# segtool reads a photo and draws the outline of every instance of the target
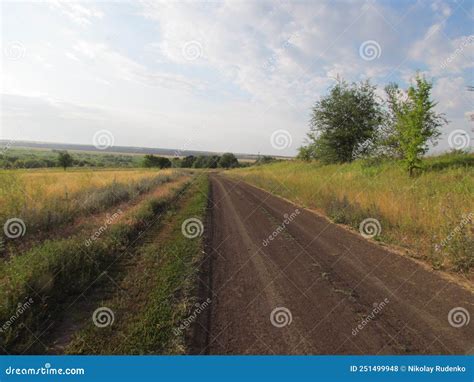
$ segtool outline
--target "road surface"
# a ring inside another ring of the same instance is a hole
[[[220,175],[212,175],[207,241],[207,260],[202,272],[201,298],[211,298],[210,309],[199,318],[193,346],[195,353],[214,354],[472,354],[474,349],[474,336],[473,323],[467,323],[474,311],[474,301],[472,292],[411,259],[390,251],[313,213],[245,183],[229,179]]]

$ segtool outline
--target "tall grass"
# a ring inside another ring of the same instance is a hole
[[[127,294],[117,293],[102,303],[113,310],[120,319],[107,328],[98,328],[89,320],[87,325],[76,333],[73,340],[66,349],[67,354],[182,354],[186,352],[185,336],[191,333],[179,328],[201,303],[194,296],[198,275],[203,257],[203,238],[189,239],[182,234],[182,222],[191,217],[198,217],[204,221],[207,204],[209,185],[207,177],[202,177],[188,189],[187,196],[172,208],[165,222],[166,230],[157,227],[156,232],[150,232],[154,240],[146,240],[146,244],[136,249],[133,256],[137,263],[131,268],[127,269],[127,274],[119,287],[127,290]]]
[[[29,250],[21,256],[15,256],[5,263],[0,263],[0,344],[11,352],[19,353],[29,350],[32,341],[36,342],[29,332],[38,335],[46,330],[50,317],[55,317],[61,314],[59,307],[74,295],[79,295],[89,290],[102,272],[106,269],[108,264],[115,262],[143,231],[149,227],[152,221],[156,221],[168,207],[175,197],[187,184],[176,187],[165,185],[167,189],[160,197],[152,196],[141,203],[138,209],[132,209],[123,220],[109,226],[100,238],[87,244],[88,234],[79,234],[69,238],[47,241]],[[31,301],[27,308],[19,312],[19,307]],[[28,331],[23,330],[26,325]]]
[[[462,223],[474,210],[474,157],[470,155],[446,155],[441,157],[425,159],[425,169],[417,178],[410,178],[399,164],[393,161],[377,162],[357,161],[351,164],[331,165],[323,165],[317,162],[311,163],[296,161],[281,162],[268,165],[236,170],[232,174],[262,188],[272,191],[279,195],[326,214],[336,222],[350,225],[357,229],[363,219],[371,217],[380,220],[382,227],[382,233],[379,239],[398,244],[409,249],[413,256],[429,258],[434,266],[451,268],[462,271],[468,271],[474,264],[474,251],[472,230],[473,219]]]
[[[50,171],[42,171],[27,173],[20,171],[8,171],[0,172],[0,221],[3,222],[12,217],[23,219],[29,234],[40,231],[46,231],[73,220],[78,216],[102,211],[121,202],[130,200],[141,194],[149,191],[159,185],[175,179],[180,174],[174,170],[154,171],[76,171],[69,172]]]

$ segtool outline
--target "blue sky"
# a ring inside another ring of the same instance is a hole
[[[450,123],[443,131],[443,137],[435,152],[449,149],[447,136],[455,130],[462,130],[472,139],[473,92],[466,92],[466,85],[474,85],[473,71],[474,43],[473,25],[474,9],[472,1],[233,1],[223,2],[95,1],[17,1],[2,3],[1,138],[91,144],[96,133],[107,129],[116,145],[293,155],[306,137],[311,106],[326,92],[338,75],[351,82],[369,78],[380,87],[379,95],[383,98],[383,86],[392,81],[406,88],[417,69],[434,82],[433,94],[438,103],[438,111],[445,113]]]

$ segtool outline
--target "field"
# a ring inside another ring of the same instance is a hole
[[[371,163],[360,161],[351,164],[337,165],[325,165],[293,161],[253,167],[234,171],[233,176],[265,189],[296,202],[300,205],[316,210],[328,216],[335,222],[349,225],[358,230],[363,220],[370,218],[377,219],[380,223],[381,232],[375,239],[396,244],[412,256],[429,260],[434,267],[466,272],[474,266],[473,216],[474,212],[474,157],[467,155],[448,155],[424,160],[425,171],[415,179],[409,178],[399,163],[390,162],[380,163]]]
[[[40,231],[44,232],[52,229],[56,229],[62,224],[67,222],[71,223],[76,217],[90,213],[97,213],[117,204],[134,198],[140,194],[147,192],[153,187],[176,177],[176,171],[168,170],[158,172],[154,170],[102,170],[98,171],[84,170],[74,170],[66,172],[62,170],[12,170],[0,172],[0,218],[6,220],[12,217],[19,218],[26,222],[26,231],[29,235]]]
[[[106,297],[112,301],[122,298],[118,285],[122,282],[132,283],[137,295],[127,301],[136,310],[139,296],[148,301],[152,288],[169,288],[169,283],[154,285],[155,278],[162,272],[165,278],[192,278],[195,266],[163,268],[163,261],[156,262],[155,251],[159,251],[174,259],[174,244],[163,248],[163,244],[179,233],[181,240],[180,255],[187,253],[190,259],[199,254],[200,239],[191,241],[181,235],[181,223],[185,218],[202,214],[206,193],[206,175],[184,170],[110,170],[97,171],[85,170],[64,171],[48,170],[20,171],[5,171],[1,173],[1,190],[2,220],[5,224],[0,263],[0,325],[1,350],[6,353],[24,353],[65,352],[70,342],[73,349],[78,349],[72,337],[78,325],[82,326],[90,320],[90,316]],[[183,294],[173,299],[166,297],[172,312],[182,312],[189,291],[183,290]],[[171,348],[172,336],[167,344],[161,343],[161,336],[154,345]],[[137,347],[126,351],[142,352]],[[87,295],[87,305],[81,300]],[[161,233],[165,224],[167,233]],[[177,226],[174,233],[168,229]],[[143,309],[152,309],[148,303]],[[131,319],[136,323],[138,314]],[[87,351],[94,347],[91,342]],[[182,287],[180,281],[175,288]],[[158,240],[154,246],[151,240]],[[166,320],[159,315],[158,320]]]
[[[0,201],[3,230],[0,265],[0,353],[16,354],[320,354],[438,354],[446,351],[464,354],[472,345],[472,334],[449,325],[446,316],[455,300],[470,307],[472,295],[473,238],[472,224],[474,180],[472,156],[459,154],[425,159],[423,172],[411,179],[398,163],[358,161],[343,165],[323,165],[317,162],[283,161],[231,170],[171,169],[53,169],[5,170],[0,173]],[[383,301],[384,313],[357,338],[352,331],[374,308],[374,301]],[[290,320],[283,337],[273,316],[276,309],[280,320]],[[369,228],[368,236],[360,224],[372,218]],[[313,331],[324,324],[324,333]]]

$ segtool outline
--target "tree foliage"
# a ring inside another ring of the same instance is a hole
[[[227,153],[223,154],[218,163],[219,167],[228,169],[229,168],[235,168],[239,166],[239,163],[237,159],[234,154],[230,153]]]
[[[157,167],[161,169],[165,168],[169,168],[172,166],[172,162],[169,159],[165,157],[160,157],[152,155],[145,155],[143,161],[143,167],[150,168]]]
[[[237,159],[233,153],[227,153],[221,156],[217,155],[209,155],[205,156],[203,155],[195,157],[191,155],[184,158],[181,161],[180,167],[185,168],[201,168],[214,169],[220,167],[224,168],[228,168],[239,167],[239,163]]]
[[[62,166],[64,170],[65,170],[73,165],[73,159],[71,155],[66,151],[62,151],[58,153],[58,163],[61,168]]]
[[[329,94],[317,102],[312,110],[310,132],[308,136],[310,144],[300,151],[301,157],[308,159],[315,157],[320,159],[324,162],[333,163],[350,162],[359,154],[364,152],[364,143],[373,140],[383,118],[382,108],[375,95],[375,88],[368,81],[350,84],[340,79],[337,84],[330,90]]]
[[[195,161],[196,161],[196,157],[192,155],[184,157],[181,163],[181,167],[186,168],[192,168]]]
[[[429,143],[435,145],[440,134],[439,128],[447,123],[443,114],[436,113],[434,109],[436,104],[431,98],[432,83],[428,82],[425,78],[417,74],[414,82],[405,93],[395,84],[391,84],[386,87],[388,109],[388,113],[386,135],[383,142],[387,150],[394,153],[402,158],[409,173],[413,175],[415,169],[420,168],[421,158],[429,150]]]
[[[360,157],[369,156],[377,158],[381,156],[402,159],[410,175],[420,166],[422,156],[426,154],[431,144],[436,145],[440,133],[439,128],[447,123],[443,114],[436,113],[435,108],[436,104],[431,97],[432,84],[417,73],[412,84],[406,91],[402,91],[397,84],[392,83],[385,87],[386,101],[380,103],[375,94],[375,87],[366,82],[348,84],[341,80],[330,90],[329,94],[316,103],[312,110],[307,144],[299,148],[298,159],[307,160],[318,159],[326,163],[335,163],[348,162]]]

